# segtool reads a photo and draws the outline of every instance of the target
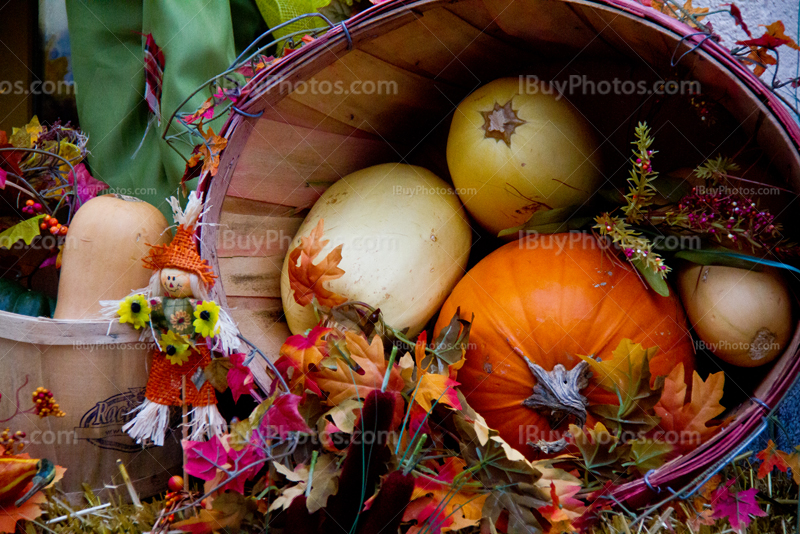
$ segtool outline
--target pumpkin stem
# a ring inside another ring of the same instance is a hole
[[[485,134],[485,138],[491,138],[504,141],[507,146],[511,147],[511,136],[519,125],[523,124],[527,121],[520,119],[516,112],[512,107],[512,100],[509,100],[504,106],[500,106],[496,101],[493,109],[489,111],[481,112],[485,120],[483,127]]]
[[[585,424],[587,414],[586,409],[588,402],[585,396],[580,394],[580,390],[587,386],[591,375],[587,362],[582,361],[569,371],[561,364],[557,364],[552,371],[547,371],[523,356],[537,382],[533,389],[533,394],[522,402],[522,405],[540,413],[548,418],[551,428],[556,429],[570,416],[574,417],[578,426]]]

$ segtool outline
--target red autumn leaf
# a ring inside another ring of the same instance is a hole
[[[347,299],[326,289],[323,283],[340,278],[346,273],[338,266],[342,258],[341,254],[343,245],[338,246],[316,265],[313,262],[329,241],[323,239],[324,220],[321,219],[308,237],[301,238],[301,245],[290,252],[288,274],[295,301],[302,306],[310,305],[315,297],[320,305],[330,307],[345,303]]]
[[[187,473],[193,476],[206,480],[212,480],[216,475],[217,469],[224,467],[228,460],[228,454],[224,446],[221,442],[218,436],[213,436],[210,440],[206,442],[182,441],[182,445],[186,455],[186,460],[184,466]]]
[[[730,6],[730,13],[733,18],[736,25],[742,28],[742,29],[748,36],[753,37],[748,27],[744,21],[740,9],[735,4],[731,3],[729,4],[721,4],[724,6]]]
[[[201,160],[203,163],[202,172],[209,172],[213,177],[217,174],[221,152],[227,146],[227,139],[215,134],[212,128],[209,127],[207,131],[203,131],[202,124],[198,124],[198,129],[205,141],[196,147],[187,163],[187,167],[195,167]]]
[[[307,335],[298,334],[289,337],[280,349],[280,357],[276,362],[276,368],[288,379],[291,392],[302,395],[308,389],[321,396],[321,393],[318,386],[310,377],[308,373],[314,369],[327,356],[326,337],[331,332],[331,328],[325,328],[318,325],[309,331]]]
[[[766,30],[764,34],[760,37],[755,39],[737,41],[738,45],[764,47],[772,50],[780,46],[785,45],[796,50],[800,50],[800,47],[792,38],[785,34],[785,27],[782,21],[779,20],[769,25],[765,26]]]
[[[751,515],[759,517],[763,517],[767,514],[761,509],[756,501],[755,496],[758,491],[757,487],[739,492],[735,494],[731,494],[729,488],[736,481],[733,479],[716,489],[712,498],[713,508],[713,519],[719,519],[724,518],[728,519],[732,528],[738,531],[741,526],[748,527],[751,521]]]
[[[680,437],[680,446],[691,447],[708,440],[718,430],[719,425],[708,426],[709,422],[725,410],[720,403],[723,393],[724,373],[720,372],[712,374],[703,382],[698,373],[694,371],[691,399],[687,398],[687,387],[685,383],[683,364],[678,364],[666,379],[660,400],[655,407],[655,412],[661,419],[657,428],[664,432],[671,432]]]
[[[241,395],[250,394],[251,389],[254,382],[254,378],[249,367],[243,365],[246,355],[242,353],[235,353],[230,356],[232,367],[228,370],[227,381],[232,393],[235,402],[238,402]]]
[[[297,409],[303,397],[289,393],[285,393],[277,397],[266,413],[262,420],[261,425],[262,432],[268,436],[274,435],[276,432],[283,440],[287,436],[289,432],[299,432],[310,433],[311,431],[306,422]]]
[[[800,484],[800,454],[797,449],[792,453],[778,450],[773,441],[769,439],[767,447],[756,455],[762,462],[759,468],[757,475],[759,479],[763,479],[775,468],[786,474],[791,468],[794,482]]]

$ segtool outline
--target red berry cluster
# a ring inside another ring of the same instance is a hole
[[[51,415],[57,417],[62,417],[66,415],[60,408],[59,404],[55,402],[51,391],[43,387],[39,387],[33,392],[32,397],[35,404],[34,408],[37,415],[41,418],[43,418]]]
[[[43,221],[40,225],[41,230],[48,230],[53,235],[59,235],[63,236],[67,235],[68,229],[68,225],[63,225],[59,223],[56,217],[45,215],[42,220]]]
[[[728,194],[724,187],[712,189],[707,193],[698,193],[695,186],[690,194],[682,198],[678,207],[686,217],[689,225],[694,230],[715,235],[718,239],[727,238],[734,242],[744,239],[757,246],[770,245],[781,240],[779,228],[775,223],[775,218],[768,210],[760,210],[752,199],[739,195]],[[780,253],[780,248],[776,247],[774,251]]]
[[[41,203],[33,201],[32,199],[27,200],[25,205],[22,209],[23,213],[30,215],[34,215],[42,213],[44,209]]]
[[[183,491],[173,491],[166,494],[165,506],[164,510],[166,514],[167,513],[177,508],[184,499]],[[169,513],[165,518],[168,523],[172,523],[175,521],[175,517],[173,513]]]
[[[6,428],[0,435],[0,445],[4,450],[4,455],[10,455],[15,454],[14,450],[15,446],[18,454],[23,449],[25,445],[23,440],[25,439],[26,435],[23,431],[17,431],[12,435],[9,428]]]

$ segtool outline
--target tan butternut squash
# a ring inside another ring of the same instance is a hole
[[[125,297],[133,290],[146,287],[153,272],[142,264],[142,259],[153,244],[168,243],[171,237],[166,219],[157,208],[148,203],[132,197],[110,194],[91,199],[80,208],[71,222],[64,246],[57,304],[54,319],[84,319],[101,317],[99,300],[117,300]]]

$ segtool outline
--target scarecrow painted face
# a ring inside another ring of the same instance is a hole
[[[192,294],[190,274],[182,270],[171,268],[166,268],[161,270],[161,283],[167,295],[173,298],[185,298],[193,296]]]

